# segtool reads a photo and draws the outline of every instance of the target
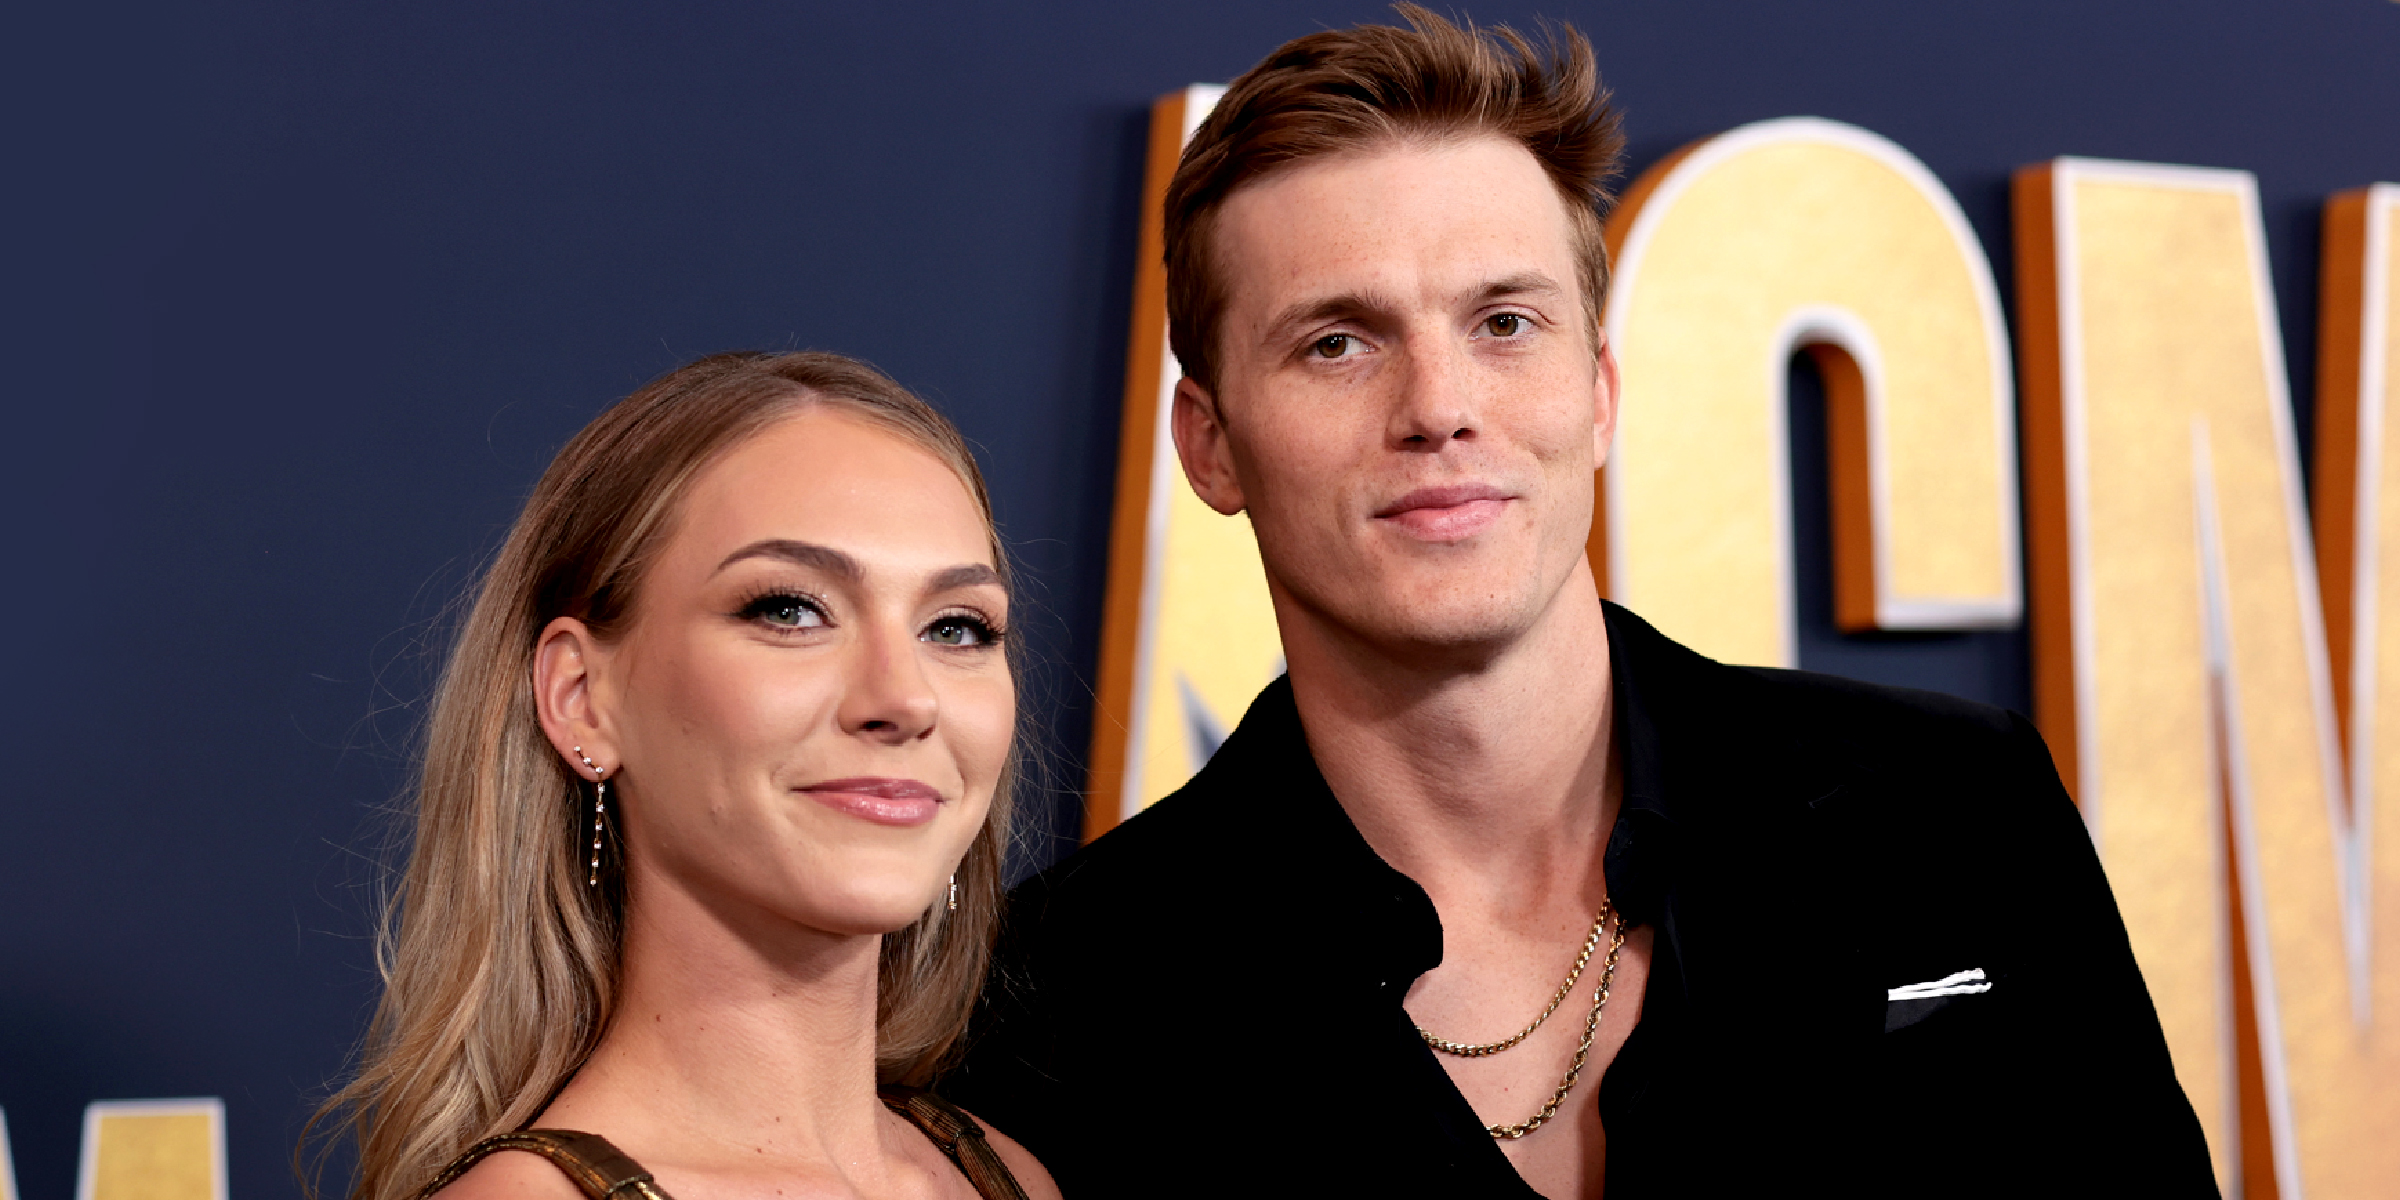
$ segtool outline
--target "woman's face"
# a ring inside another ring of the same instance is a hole
[[[593,731],[622,766],[611,776],[638,898],[653,885],[683,890],[717,913],[748,911],[841,935],[878,934],[906,926],[937,901],[984,820],[1012,738],[1015,691],[1000,642],[1008,607],[977,506],[959,478],[933,455],[836,407],[818,406],[780,422],[733,450],[695,479],[661,553],[646,571],[629,626],[613,644],[585,643]]]

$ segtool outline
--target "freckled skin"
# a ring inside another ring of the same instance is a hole
[[[1234,192],[1217,215],[1215,248],[1229,292],[1217,339],[1218,393],[1184,382],[1174,410],[1177,445],[1196,492],[1220,512],[1249,511],[1279,603],[1309,615],[1310,631],[1420,647],[1494,647],[1514,639],[1538,618],[1580,562],[1592,514],[1592,482],[1613,416],[1614,360],[1592,355],[1590,308],[1578,290],[1571,224],[1555,190],[1529,153],[1495,138],[1425,149],[1398,148],[1312,160]],[[1509,493],[1496,519],[1463,539],[1418,536],[1375,513],[1416,488],[1474,481]],[[1289,320],[1291,310],[1339,296],[1367,301]],[[1511,278],[1548,284],[1493,294],[1490,285]]]

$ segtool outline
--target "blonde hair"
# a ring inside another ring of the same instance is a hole
[[[384,989],[355,1076],[316,1115],[358,1140],[357,1200],[403,1200],[471,1144],[534,1118],[586,1059],[607,1027],[614,1007],[625,894],[620,845],[603,857],[599,886],[587,886],[588,786],[562,762],[538,724],[530,676],[538,634],[555,617],[575,616],[604,639],[621,633],[689,483],[714,460],[779,419],[818,405],[839,408],[934,454],[967,486],[983,516],[995,566],[1008,572],[982,477],[963,438],[940,414],[875,369],[835,354],[716,354],[670,373],[606,410],[558,452],[486,574],[443,672],[430,713],[407,866],[385,905],[377,949]],[[913,924],[883,937],[876,1022],[878,1075],[884,1082],[925,1083],[944,1062],[961,1035],[981,985],[996,924],[1018,753],[1013,748],[985,821],[959,869],[956,912],[937,902]]]

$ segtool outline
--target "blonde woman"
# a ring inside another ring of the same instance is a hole
[[[678,370],[612,407],[564,447],[537,486],[468,615],[432,710],[412,851],[382,949],[386,985],[358,1078],[329,1106],[355,1127],[361,1158],[355,1200],[629,1197],[1055,1197],[1043,1168],[1012,1141],[913,1086],[926,1082],[957,1042],[981,982],[999,899],[1015,725],[1006,568],[981,478],[962,439],[938,414],[873,369],[831,354],[719,355]]]

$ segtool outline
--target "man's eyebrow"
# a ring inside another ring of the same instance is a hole
[[[1486,302],[1508,296],[1535,294],[1563,294],[1566,289],[1558,282],[1540,271],[1527,271],[1495,279],[1484,285],[1478,296],[1479,302]]]
[[[1003,582],[997,571],[989,565],[977,563],[951,567],[943,570],[933,576],[926,589],[930,594],[987,585],[999,585]]]
[[[1270,338],[1277,337],[1290,328],[1330,319],[1393,310],[1397,305],[1389,299],[1369,293],[1348,292],[1334,295],[1299,301],[1283,310],[1267,327]],[[1564,294],[1566,289],[1556,280],[1541,271],[1525,271],[1490,280],[1475,292],[1476,303],[1482,304],[1506,297],[1534,295],[1554,296]]]
[[[735,563],[754,558],[771,558],[826,572],[854,582],[861,578],[862,572],[858,562],[848,554],[834,548],[792,539],[764,539],[739,548],[720,563],[716,571],[720,573]]]
[[[1280,312],[1266,327],[1270,338],[1277,337],[1290,327],[1336,318],[1389,310],[1395,306],[1387,299],[1366,293],[1351,292],[1299,301]]]

